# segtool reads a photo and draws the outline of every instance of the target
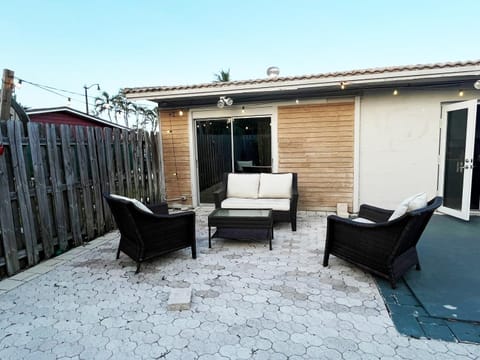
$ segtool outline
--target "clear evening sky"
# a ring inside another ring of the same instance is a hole
[[[342,0],[318,1],[298,0],[246,0],[230,1],[202,0],[138,1],[116,0],[1,0],[2,26],[2,43],[0,47],[0,67],[13,70],[16,77],[31,82],[73,92],[80,95],[63,93],[59,96],[25,83],[15,91],[17,99],[22,105],[35,108],[67,105],[67,96],[72,98],[71,106],[85,111],[84,86],[96,83],[112,95],[124,87],[194,84],[212,81],[216,72],[229,69],[233,80],[265,78],[267,66],[279,66],[281,76],[300,75],[366,68],[480,59],[480,0],[441,1],[437,0],[396,1]],[[93,86],[89,91],[90,104],[99,93]]]

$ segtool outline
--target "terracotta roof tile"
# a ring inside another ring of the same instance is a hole
[[[243,80],[224,82],[216,82],[197,84],[169,86],[156,86],[146,87],[126,88],[122,89],[124,93],[140,93],[156,91],[167,91],[184,90],[208,88],[213,89],[217,89],[223,87],[229,87],[239,85],[253,85],[257,84],[281,82],[296,81],[315,79],[320,79],[340,77],[351,76],[365,75],[400,72],[405,71],[413,71],[443,69],[458,67],[475,66],[480,65],[480,60],[473,60],[469,61],[450,62],[427,64],[419,64],[403,66],[397,66],[361,69],[355,70],[333,72],[320,74],[311,74],[307,75],[266,78]]]

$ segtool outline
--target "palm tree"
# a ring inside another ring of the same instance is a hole
[[[113,107],[112,100],[113,100],[106,91],[103,91],[100,97],[96,97],[95,100],[95,111],[99,114],[103,114],[106,110],[108,115],[110,121],[112,120],[111,117],[111,112]]]
[[[214,74],[214,82],[227,82],[231,81],[230,76],[230,69],[229,69],[226,71],[225,72],[222,68],[219,73]]]
[[[154,133],[155,132],[158,130],[158,117],[157,108],[153,108],[155,109],[145,109],[144,116],[145,122],[150,123],[151,125],[151,129]]]
[[[132,110],[132,104],[129,100],[128,102],[127,98],[121,93],[118,94],[111,98],[111,100],[114,106],[115,112],[115,119],[118,123],[117,114],[123,113],[125,124],[125,126],[129,127],[129,115]]]

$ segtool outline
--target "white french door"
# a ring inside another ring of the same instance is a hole
[[[475,140],[475,135],[478,100],[470,100],[463,102],[457,103],[444,106],[442,110],[442,117],[440,151],[439,184],[439,193],[443,198],[443,206],[439,208],[440,212],[468,221],[470,216],[470,211],[473,169],[474,165],[473,159]]]

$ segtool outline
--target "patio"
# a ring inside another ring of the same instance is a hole
[[[134,275],[136,264],[125,255],[115,260],[118,236],[116,231],[0,282],[0,359],[53,359],[62,358],[85,359],[266,359],[475,359],[480,356],[480,345],[411,338],[398,334],[386,309],[384,301],[371,276],[341,260],[331,256],[329,269],[322,266],[326,219],[325,214],[299,211],[297,232],[291,232],[289,224],[276,225],[272,252],[266,242],[248,242],[216,239],[208,250],[207,216],[213,208],[197,208],[197,260],[192,259],[190,251],[185,249],[143,264],[141,273]],[[167,305],[170,288],[192,287],[191,310],[169,311]]]

